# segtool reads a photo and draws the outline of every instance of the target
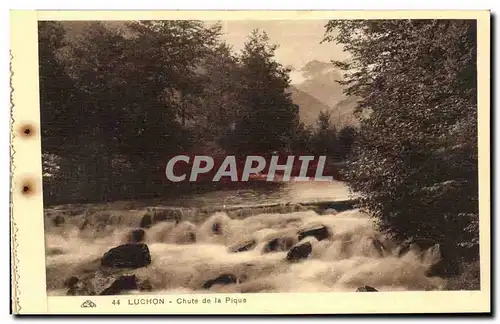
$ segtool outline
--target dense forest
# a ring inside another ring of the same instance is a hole
[[[381,230],[391,234],[395,239],[427,247],[436,243],[440,244],[447,274],[456,274],[462,265],[479,257],[478,165],[477,128],[477,40],[476,21],[458,20],[418,20],[348,21],[340,20],[327,23],[325,41],[333,41],[343,45],[345,50],[353,54],[350,62],[335,62],[344,72],[346,93],[359,98],[357,109],[361,116],[359,134],[351,159],[344,171],[347,181],[352,189],[362,194],[361,206],[370,211]],[[479,267],[475,267],[466,285],[479,281]]]
[[[275,60],[276,44],[271,44],[265,32],[256,30],[247,39],[243,50],[237,53],[221,39],[221,24],[208,25],[200,21],[139,21],[125,23],[119,28],[100,22],[87,23],[81,31],[68,38],[66,25],[72,22],[39,22],[40,94],[44,172],[44,192],[46,204],[76,201],[101,201],[162,195],[179,190],[172,184],[165,185],[164,169],[169,156],[180,154],[228,154],[243,155],[279,152],[290,154],[328,155],[332,161],[342,161],[348,153],[356,135],[355,127],[333,125],[328,112],[321,113],[315,126],[306,126],[299,118],[299,107],[291,100],[289,71]]]

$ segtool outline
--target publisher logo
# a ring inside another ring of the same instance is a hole
[[[93,302],[91,300],[87,300],[81,304],[81,307],[84,308],[93,308],[98,306]]]

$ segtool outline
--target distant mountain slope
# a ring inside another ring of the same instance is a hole
[[[321,110],[322,111],[330,110],[331,108],[313,96],[303,91],[298,89],[294,85],[289,88],[293,102],[299,106],[299,112],[300,120],[307,125],[313,125],[315,124],[319,114]]]
[[[329,110],[331,114],[332,121],[334,120],[337,125],[358,125],[359,122],[354,113],[358,98],[354,97],[348,97],[338,103],[333,107]]]
[[[326,110],[331,112],[331,119],[334,124],[341,125],[356,125],[358,122],[353,114],[356,103],[356,99],[345,96],[343,92],[343,88],[337,81],[342,79],[341,72],[330,63],[313,60],[299,70],[293,70],[290,74],[295,93],[292,97],[296,103],[300,106],[300,116],[302,121],[309,125],[314,125],[321,110]]]
[[[312,95],[327,105],[331,107],[335,106],[339,102],[347,97],[343,94],[343,88],[337,81],[342,79],[341,73],[330,63],[315,61],[311,61],[304,66],[300,71],[305,79],[302,83],[295,85],[298,89],[306,92],[311,95]]]

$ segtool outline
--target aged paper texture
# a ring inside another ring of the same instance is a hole
[[[490,313],[490,12],[478,11],[12,11],[11,16],[11,255],[13,312],[17,314],[311,314]]]

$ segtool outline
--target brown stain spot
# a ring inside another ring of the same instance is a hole
[[[19,137],[30,138],[34,136],[36,132],[36,128],[34,124],[28,123],[23,123],[19,126],[18,131]]]
[[[36,183],[33,179],[27,178],[26,178],[21,182],[20,183],[20,188],[22,195],[26,196],[24,197],[29,197],[35,194],[36,192]]]

